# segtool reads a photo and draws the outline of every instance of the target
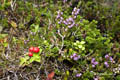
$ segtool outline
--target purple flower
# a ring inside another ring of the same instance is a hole
[[[59,9],[59,11],[57,11],[57,15],[56,19],[58,20],[58,24],[62,23],[63,19],[62,14],[63,16],[63,11],[62,13]]]
[[[69,57],[74,58],[72,59],[77,60],[77,54],[75,53]]]
[[[94,63],[95,62],[95,58],[92,58],[91,63]]]
[[[75,25],[74,21],[73,24],[72,24],[67,27],[71,28]]]
[[[58,24],[62,23],[63,19],[63,17],[60,17],[60,21],[59,19]]]
[[[28,42],[31,40],[26,40]]]
[[[108,62],[104,62],[104,64],[106,67],[110,67],[109,66]]]
[[[57,15],[56,19],[57,17],[57,19],[60,18],[60,15]]]
[[[93,63],[92,67],[94,68],[95,66]]]
[[[75,7],[73,10],[73,12],[75,12],[77,8]]]
[[[59,11],[57,11],[58,15],[63,15],[63,11],[62,13],[59,9]]]
[[[72,28],[75,24],[74,19],[71,17],[69,17],[69,18],[63,21],[63,23],[69,27],[70,28]]]
[[[79,13],[80,9],[78,9],[75,7],[72,12],[72,14],[74,18],[75,19]]]
[[[68,24],[64,19],[63,23],[66,25],[68,25]]]
[[[109,63],[105,62],[103,63],[106,65]]]
[[[74,12],[72,12],[72,15],[74,15]]]
[[[77,56],[76,52],[75,54],[74,52],[73,57]]]
[[[94,80],[98,80],[98,78],[94,78]]]
[[[76,74],[76,77],[81,77],[81,75],[83,74],[80,73]]]
[[[94,62],[94,65],[97,65],[98,63],[99,62]]]
[[[76,61],[79,59],[76,57],[72,58]]]
[[[70,56],[70,58],[76,61],[79,59],[80,59],[80,55],[77,55],[75,52],[74,54]]]
[[[105,58],[109,58],[109,55],[107,54],[106,53]]]
[[[68,21],[73,21],[73,18],[69,17],[71,18],[68,18]]]
[[[78,15],[80,10],[81,9],[77,9],[75,13],[75,15]]]
[[[58,21],[58,24],[61,24],[61,21]]]
[[[74,16],[74,18],[77,18],[77,16]]]
[[[70,18],[66,19],[66,22],[70,24],[75,21],[73,19],[71,16]]]
[[[76,62],[79,58],[77,56],[73,58]]]
[[[24,44],[27,44],[27,40],[24,40]]]
[[[73,55],[71,55],[70,57],[72,60],[73,56]]]
[[[113,59],[113,58],[111,57],[109,58],[112,63]]]
[[[92,63],[92,67],[95,67],[98,63],[99,62],[95,61],[95,58],[92,58],[91,63]]]

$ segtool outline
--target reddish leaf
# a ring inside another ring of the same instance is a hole
[[[53,72],[52,72],[48,74],[48,76],[47,80],[52,80],[53,76],[54,78],[55,73]]]

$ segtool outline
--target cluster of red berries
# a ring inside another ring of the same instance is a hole
[[[33,53],[38,53],[39,52],[39,48],[37,47],[31,47],[30,46],[28,55],[31,57],[33,56]]]

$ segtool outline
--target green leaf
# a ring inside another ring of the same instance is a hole
[[[79,49],[80,48],[84,47],[82,45],[78,45]]]
[[[38,58],[34,60],[37,62],[41,62],[41,58]]]
[[[85,41],[82,41],[79,43],[84,44],[85,44]]]
[[[33,57],[30,58],[29,63],[35,62],[33,61],[40,62],[41,60],[41,56],[37,53],[33,54]],[[42,50],[41,49],[41,51],[42,51]]]
[[[5,37],[9,34],[0,34],[0,39]]]
[[[90,80],[88,78],[84,78],[84,80]]]
[[[35,57],[31,57],[29,61],[30,63],[34,62],[36,58]]]
[[[120,76],[119,74],[116,78],[116,80],[120,80]]]
[[[66,71],[66,75],[69,76],[69,71]]]
[[[117,57],[120,58],[120,53],[116,53]]]
[[[3,47],[7,47],[8,45],[8,43],[6,41],[3,45],[5,46]]]
[[[66,76],[65,74],[64,80],[68,80],[69,72],[70,71],[66,71]]]
[[[42,52],[42,49],[40,49],[39,54]]]
[[[82,50],[85,50],[85,47],[82,47]]]
[[[35,31],[36,33],[39,29],[39,25],[35,25]]]
[[[21,58],[20,61],[20,66],[24,65],[27,61],[29,58],[28,56]]]
[[[104,77],[100,77],[100,80],[105,80],[105,78]]]

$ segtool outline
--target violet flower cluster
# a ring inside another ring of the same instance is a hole
[[[106,53],[105,58],[110,60],[110,62],[114,62],[113,58],[107,54]]]
[[[80,9],[78,9],[75,7],[72,12],[72,15],[74,19],[76,18],[80,11]]]
[[[72,28],[72,27],[77,25],[75,22],[75,20],[77,16],[79,13],[80,9],[78,9],[75,7],[72,12],[72,16],[66,19],[64,19],[63,16],[62,18],[63,12],[59,11],[61,10],[57,11],[57,15],[56,19],[58,20],[58,24],[61,24],[62,23],[66,25],[67,26],[69,27],[67,28]]]
[[[24,44],[27,44],[29,41],[30,40],[24,40]]]
[[[60,9],[58,12],[57,10],[57,15],[56,19],[58,20],[58,24],[61,24],[63,20],[63,16],[62,18],[63,12],[60,11]]]
[[[75,24],[74,18],[75,20],[76,18],[79,13],[80,9],[78,9],[75,7],[72,12],[72,17],[70,17],[62,22],[64,23],[64,24],[68,26],[68,28],[72,28],[74,26],[78,24]]]
[[[104,65],[107,67],[109,67],[108,61],[107,63],[105,60]]]
[[[71,17],[63,21],[64,24],[68,26],[68,28],[72,28],[75,24],[75,22],[73,18]]]
[[[91,63],[92,63],[92,67],[95,67],[98,63],[99,62],[95,61],[95,58],[92,58]]]
[[[114,62],[113,58],[107,54],[105,55],[105,59],[110,60],[110,62]],[[105,61],[104,64],[106,67],[109,67],[109,65],[107,61]]]
[[[81,77],[82,75],[83,74],[80,73],[76,74],[76,77]]]
[[[70,58],[76,61],[80,59],[80,55],[78,55],[75,53],[69,57],[72,57]]]
[[[72,12],[72,17],[70,17],[62,22],[66,25],[68,25],[69,28],[71,28],[76,25],[74,19],[76,19],[76,18],[79,13],[80,9],[78,9],[75,7]]]

